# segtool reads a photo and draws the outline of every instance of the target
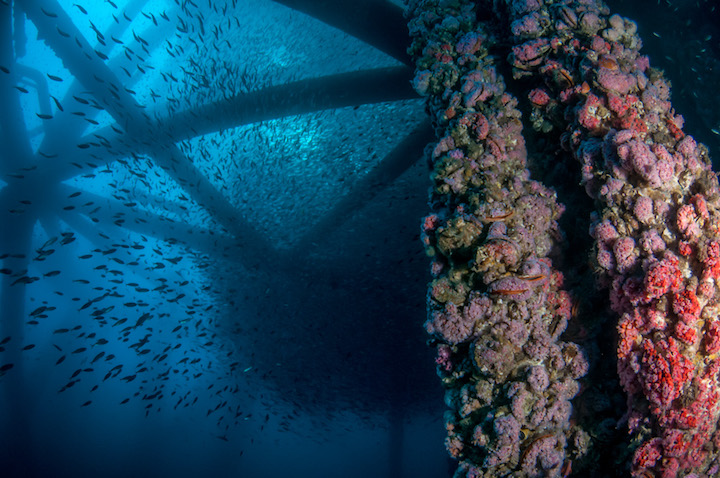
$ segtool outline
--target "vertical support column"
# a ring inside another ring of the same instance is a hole
[[[419,0],[411,3],[409,28],[414,40],[410,50],[416,61],[415,89],[424,96],[439,139],[429,153],[432,172],[431,213],[423,222],[423,241],[432,260],[426,328],[437,348],[437,370],[446,391],[447,452],[460,463],[455,477],[557,477],[569,474],[571,463],[587,454],[590,436],[572,421],[573,411],[571,401],[581,389],[578,380],[588,372],[587,358],[577,345],[560,339],[571,315],[571,296],[563,287],[563,275],[554,268],[550,255],[560,234],[557,221],[564,208],[557,202],[554,191],[529,178],[518,101],[508,94],[488,52],[489,36],[479,27],[475,1]]]
[[[620,383],[627,395],[626,425],[631,439],[632,476],[717,476],[720,470],[718,421],[720,417],[720,288],[720,187],[706,148],[683,131],[684,118],[676,113],[670,101],[670,84],[640,51],[642,43],[635,23],[612,13],[601,0],[557,2],[506,0],[501,14],[510,18],[513,74],[528,86],[533,115],[551,144],[560,144],[581,164],[582,184],[600,209],[590,230],[596,244],[591,254],[598,283],[609,290],[609,304],[617,316],[617,367]]]
[[[26,294],[26,285],[22,283],[13,284],[18,278],[8,275],[2,275],[0,282],[0,340],[11,336],[10,341],[2,346],[7,350],[3,353],[4,363],[13,363],[14,367],[0,380],[0,395],[6,412],[0,418],[0,462],[4,463],[4,472],[10,476],[26,476],[24,467],[28,465],[23,459],[31,446],[30,439],[29,418],[32,413],[32,399],[27,375],[22,356]],[[19,217],[13,220],[2,220],[2,231],[0,242],[3,246],[3,254],[8,253],[11,255],[2,260],[1,266],[15,271],[22,271],[28,268],[31,236],[34,219]]]
[[[8,412],[0,418],[0,462],[4,464],[3,474],[10,476],[26,476],[22,458],[30,445],[28,424],[32,406],[22,358],[23,336],[23,321],[25,312],[26,286],[21,283],[11,285],[18,278],[2,274],[0,286],[0,340],[8,336],[12,339],[2,347],[6,349],[3,355],[5,363],[13,363],[14,367],[0,380],[0,396]],[[0,115],[0,143],[3,147],[0,153],[0,171],[8,172],[29,165],[33,153],[25,129],[23,113],[17,92],[12,88],[16,72],[15,55],[12,36],[13,12],[17,8],[16,4],[0,3],[0,64],[10,72],[0,71],[0,103],[3,109]],[[0,251],[11,255],[0,261],[1,267],[19,271],[27,269],[31,234],[35,218],[24,215],[11,215],[5,210],[0,216]],[[16,18],[25,17],[19,12],[15,11]],[[15,38],[19,41],[25,41],[20,37]]]

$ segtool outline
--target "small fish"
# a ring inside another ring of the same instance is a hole
[[[56,362],[56,365],[58,365],[63,362],[66,358],[66,355],[61,356]]]
[[[90,400],[87,401],[80,406],[83,407],[90,405],[93,402]]]
[[[18,86],[14,86],[17,90],[23,93],[28,93],[28,90],[22,87]]]
[[[19,283],[22,284],[29,284],[36,281],[38,279],[33,277],[23,276],[16,280],[10,285],[13,286]]]
[[[42,8],[41,7],[41,11],[47,16],[51,18],[57,18],[57,14],[50,12],[48,12]]]
[[[54,81],[58,82],[62,82],[63,80],[62,78],[54,75],[48,74],[47,73],[48,78],[49,78]]]
[[[82,6],[78,4],[74,4],[73,6],[77,7],[83,14],[87,14],[87,12]]]
[[[22,350],[30,350],[34,348],[35,346],[35,344],[28,344],[30,345],[26,345]]]
[[[29,315],[34,317],[40,314],[41,314],[48,309],[46,306],[41,306],[32,311]]]
[[[54,270],[47,273],[43,274],[43,277],[53,277],[58,275],[62,272],[58,270]]]
[[[80,347],[72,352],[74,354],[81,353],[87,350],[88,349],[84,347]]]
[[[35,114],[40,118],[45,120],[54,118],[52,117],[54,116],[50,115],[37,113]]]
[[[51,97],[55,103],[57,108],[62,112],[64,111],[64,110],[58,99],[51,95]]]

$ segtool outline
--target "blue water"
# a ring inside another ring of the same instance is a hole
[[[52,1],[0,2],[0,281],[0,477],[367,477],[449,477],[453,468],[444,450],[443,395],[423,329],[427,264],[418,236],[429,184],[422,148],[430,139],[422,101],[412,91],[400,2],[372,1]],[[708,3],[651,3],[652,9],[622,12],[638,19],[654,64],[666,69],[673,83],[675,107],[686,116],[688,130],[717,152],[720,111],[712,81],[717,78],[717,32],[700,12],[709,12]]]

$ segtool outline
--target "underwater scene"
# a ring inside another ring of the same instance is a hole
[[[720,7],[713,1],[497,0],[0,0],[0,476],[9,478],[174,477],[391,477],[720,477],[720,189],[715,171],[720,168]]]

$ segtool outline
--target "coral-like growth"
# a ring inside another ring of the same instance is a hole
[[[587,373],[588,363],[578,345],[559,340],[571,316],[571,296],[562,289],[563,275],[554,268],[548,256],[560,234],[556,222],[563,209],[553,191],[530,179],[517,101],[507,93],[488,53],[489,36],[474,22],[476,5],[470,1],[425,0],[410,6],[410,30],[414,40],[410,52],[416,59],[417,68],[414,86],[420,94],[428,96],[427,107],[440,138],[430,153],[433,187],[430,200],[433,210],[423,223],[423,241],[431,258],[434,280],[429,288],[427,331],[436,338],[438,372],[446,389],[448,452],[460,461],[458,476],[560,476],[568,470],[571,461],[585,454],[589,436],[571,422],[573,411],[570,400],[581,390],[577,380]],[[531,35],[547,20],[538,16],[513,25],[520,35]],[[521,48],[514,55],[531,61],[549,47],[541,42]],[[630,268],[633,259],[627,251],[619,251]],[[535,101],[543,103],[541,92]]]
[[[600,216],[591,233],[596,240],[595,257],[600,283],[609,286],[612,308],[622,317],[618,324],[618,373],[629,398],[629,429],[640,446],[635,450],[633,476],[710,476],[717,472],[719,403],[718,364],[718,295],[715,283],[718,278],[720,194],[716,175],[712,172],[706,150],[682,131],[683,119],[671,109],[669,84],[639,51],[641,43],[634,23],[610,12],[600,1],[529,2],[508,0],[506,4],[512,23],[514,75],[528,81],[533,114],[559,129],[564,147],[581,163],[585,188],[601,207]],[[538,17],[547,19],[544,29],[516,28],[531,23]]]

